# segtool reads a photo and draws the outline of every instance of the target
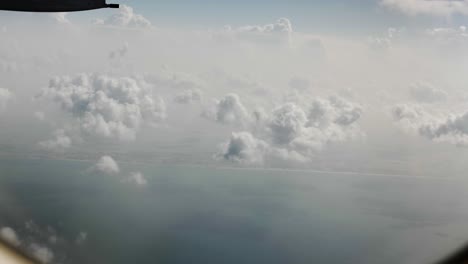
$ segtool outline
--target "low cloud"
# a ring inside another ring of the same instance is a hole
[[[72,143],[72,142],[71,138],[67,136],[65,131],[63,130],[56,130],[54,133],[54,138],[49,140],[39,142],[38,145],[43,149],[50,151],[60,152],[65,150],[71,147]]]
[[[226,160],[244,163],[262,163],[267,160],[278,159],[300,162],[308,161],[328,144],[345,141],[361,135],[359,128],[356,124],[362,115],[362,107],[339,97],[334,96],[325,99],[321,98],[316,98],[308,102],[307,107],[291,102],[285,103],[273,109],[270,114],[260,114],[261,118],[254,118],[256,124],[251,124],[252,130],[232,134],[228,142],[222,145],[221,152],[216,156]]]
[[[453,144],[459,146],[468,146],[468,112],[457,114],[451,113],[444,116],[431,114],[423,109],[422,107],[416,105],[403,104],[392,107],[392,113],[393,119],[403,128],[407,131],[437,142],[443,142]]]
[[[120,171],[120,169],[117,163],[112,157],[108,156],[102,156],[98,161],[94,167],[94,169],[100,172],[110,175],[114,175],[119,173]]]
[[[156,124],[161,122],[166,119],[166,107],[163,98],[153,96],[150,89],[143,83],[133,78],[127,77],[118,78],[105,75],[95,74],[83,74],[72,77],[67,76],[57,77],[50,80],[49,87],[36,97],[41,99],[50,100],[55,103],[64,111],[72,116],[74,122],[85,135],[86,135],[130,141],[135,139],[137,133],[143,124]]]
[[[251,133],[247,132],[240,132],[236,133],[232,133],[231,137],[228,142],[223,145],[222,148],[221,153],[218,154],[218,157],[223,159],[240,163],[253,164],[259,164],[263,163],[265,155],[269,147],[267,143],[254,137]]]
[[[152,25],[150,21],[146,18],[140,14],[135,13],[132,7],[125,5],[121,5],[117,13],[112,15],[106,19],[97,19],[93,22],[98,25],[114,26],[118,27],[141,28],[150,28]]]
[[[290,45],[292,40],[293,27],[291,21],[287,18],[280,18],[274,23],[263,25],[250,25],[242,26],[237,28],[233,28],[230,26],[226,26],[225,30],[227,34],[232,34],[236,38],[241,40],[254,42],[259,43],[282,43]]]
[[[245,124],[249,122],[249,115],[246,108],[241,101],[239,96],[236,94],[230,93],[220,100],[216,100],[211,108],[204,111],[202,115],[207,118],[223,124]]]

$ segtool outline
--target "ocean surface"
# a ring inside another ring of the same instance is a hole
[[[202,263],[279,263],[283,264],[304,263],[430,263],[460,246],[468,241],[468,182],[462,178],[438,177],[421,177],[304,171],[270,170],[140,164],[121,164],[121,175],[115,176],[99,174],[89,169],[94,163],[83,161],[35,159],[20,160],[3,158],[0,162],[0,225],[15,228],[25,248],[31,243],[37,243],[50,249],[54,253],[53,263],[169,263],[173,264]],[[138,186],[121,179],[133,171],[139,171],[148,179],[147,186]]]

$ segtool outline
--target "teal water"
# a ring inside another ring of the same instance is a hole
[[[13,227],[23,240],[39,242],[52,249],[56,263],[284,263],[429,263],[468,240],[468,206],[467,183],[462,179],[397,177],[370,175],[353,175],[333,173],[251,170],[174,166],[130,165],[121,164],[123,176],[135,170],[141,171],[148,178],[148,185],[141,188],[124,182],[117,176],[99,175],[88,170],[93,164],[88,162],[51,160],[5,160],[0,160],[0,225]],[[87,240],[81,245],[74,243],[78,232],[87,232]],[[31,231],[24,227],[24,222],[34,220],[40,231]],[[52,232],[61,238],[53,244],[47,238]]]

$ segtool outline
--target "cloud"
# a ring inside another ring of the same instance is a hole
[[[177,94],[174,98],[174,102],[181,104],[189,104],[195,102],[200,102],[202,99],[202,91],[199,89],[189,89]]]
[[[423,103],[433,103],[445,101],[448,99],[448,94],[444,91],[436,88],[430,84],[428,83],[419,83],[412,85],[409,89],[409,93],[411,98],[416,101]]]
[[[44,246],[34,243],[33,242],[30,246],[30,251],[31,249],[32,254],[36,259],[42,263],[46,264],[51,263],[54,258],[54,253],[48,248]]]
[[[289,33],[293,32],[292,24],[290,20],[286,18],[280,18],[275,23],[263,25],[258,25],[250,26],[252,25],[244,26],[240,27],[236,29],[237,32],[241,32],[260,33],[267,33],[265,34],[274,33],[285,33],[289,34]]]
[[[0,88],[0,111],[2,111],[6,109],[8,103],[11,99],[13,95],[12,94],[8,89]]]
[[[393,119],[403,128],[407,131],[437,142],[443,142],[453,144],[459,146],[468,146],[468,112],[460,114],[455,114],[451,113],[444,116],[438,116],[431,114],[418,105],[402,104],[392,107],[392,113]]]
[[[10,244],[14,246],[19,246],[21,243],[16,233],[12,228],[8,227],[2,227],[0,230],[0,238]]]
[[[60,129],[61,130],[56,130],[54,133],[54,138],[50,140],[42,141],[38,143],[39,147],[40,147],[46,150],[51,151],[59,152],[63,151],[68,148],[70,148],[72,144],[72,140],[67,136],[64,130]]]
[[[226,95],[225,97],[220,100],[215,101],[213,106],[209,109],[205,110],[202,115],[207,118],[223,124],[245,124],[249,122],[249,115],[245,107],[242,103],[239,96],[236,94],[231,93]]]
[[[385,7],[396,10],[408,15],[429,15],[445,17],[457,14],[468,15],[468,0],[381,0],[380,4]]]
[[[434,140],[434,141],[445,142],[461,146],[468,146],[468,112],[462,114],[456,115],[451,115],[441,120],[437,121],[433,123],[423,123],[419,128],[419,133],[427,138]]]
[[[112,15],[106,19],[97,19],[93,22],[98,25],[102,25],[122,27],[137,28],[150,28],[152,25],[148,19],[141,15],[135,13],[132,7],[125,5],[121,5],[117,13]]]
[[[226,33],[231,34],[236,38],[247,41],[257,42],[264,43],[284,43],[288,45],[291,44],[291,39],[293,31],[293,27],[291,21],[287,18],[280,18],[274,23],[263,25],[252,25],[242,26],[237,28],[233,28],[230,26],[226,26],[225,29]]]
[[[233,133],[227,143],[223,144],[220,152],[216,156],[226,160],[243,163],[262,163],[266,160],[279,159],[298,162],[305,162],[309,160],[328,144],[343,141],[354,138],[361,134],[356,124],[362,115],[362,107],[339,97],[333,96],[325,99],[319,97],[308,101],[306,106],[291,102],[285,103],[273,109],[270,114],[260,114],[261,118],[255,118],[256,123],[251,131],[245,131],[238,133]]]
[[[307,121],[307,117],[305,112],[298,106],[293,103],[288,103],[273,110],[272,117],[268,125],[274,142],[281,145],[288,144],[298,136],[302,133],[302,129],[304,129]]]
[[[53,78],[49,83],[49,87],[45,89],[36,97],[42,99],[48,99],[60,106],[60,108],[71,115],[73,120],[84,134],[106,138],[111,138],[129,141],[134,140],[142,124],[156,124],[166,119],[166,108],[164,100],[159,97],[153,97],[150,89],[143,83],[133,78],[126,77],[118,78],[105,75],[95,74],[83,74],[73,77],[66,76]]]
[[[263,163],[265,153],[267,152],[269,147],[267,143],[254,137],[251,133],[247,132],[241,132],[237,133],[232,133],[231,137],[228,142],[222,145],[221,151],[218,155],[218,158],[222,158],[226,160],[242,163],[252,164],[251,163],[259,164]]]
[[[108,156],[102,156],[98,161],[94,167],[94,169],[98,171],[109,175],[113,175],[119,173],[120,171],[120,169],[117,163],[112,157]]]
[[[132,172],[128,178],[127,177],[126,182],[128,182],[134,184],[138,186],[143,186],[147,185],[147,180],[141,172]]]
[[[67,13],[65,12],[60,12],[56,13],[53,13],[49,14],[49,16],[55,23],[60,24],[71,24],[67,17]]]

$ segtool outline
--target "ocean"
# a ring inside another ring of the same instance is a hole
[[[0,225],[12,227],[17,233],[25,250],[32,243],[43,245],[53,252],[53,263],[169,263],[173,264],[202,263],[305,263],[431,263],[468,241],[468,201],[467,182],[462,178],[438,177],[415,177],[400,175],[380,175],[334,172],[252,169],[144,164],[121,164],[120,175],[104,175],[89,169],[94,164],[88,161],[37,159],[13,159],[3,158],[0,162]],[[125,181],[124,177],[134,171],[140,171],[148,181],[146,185],[140,186]]]

